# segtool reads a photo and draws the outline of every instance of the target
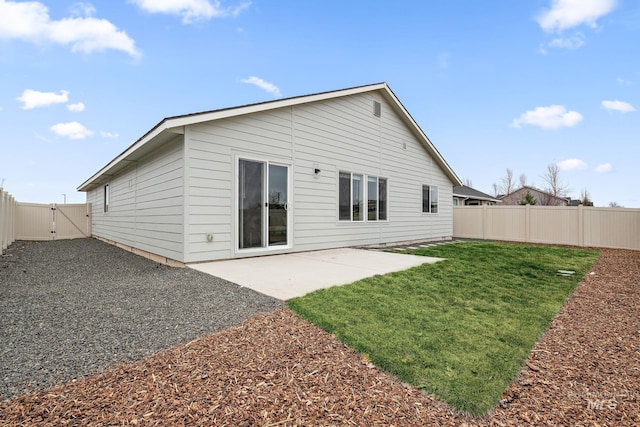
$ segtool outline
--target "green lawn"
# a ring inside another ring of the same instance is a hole
[[[319,291],[287,302],[290,308],[302,317],[336,335],[348,345],[362,353],[378,366],[417,387],[435,395],[462,411],[477,415],[485,413],[493,407],[521,367],[528,354],[568,296],[599,255],[599,251],[555,247],[486,242],[465,242],[438,246],[409,252],[420,255],[446,258],[446,261],[421,266],[401,272],[370,278],[348,285]],[[557,275],[557,269],[577,271],[575,276],[565,277]]]

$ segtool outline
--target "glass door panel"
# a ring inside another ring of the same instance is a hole
[[[239,234],[239,249],[264,247],[263,235],[264,223],[264,163],[240,159],[239,162],[239,196],[238,202],[239,210],[238,214]]]
[[[287,241],[288,215],[287,211],[288,207],[288,167],[270,164],[268,167],[269,174],[268,181],[268,216],[269,220],[268,233],[268,246],[276,246],[287,245]]]

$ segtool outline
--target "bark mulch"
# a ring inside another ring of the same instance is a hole
[[[570,298],[531,353],[523,368],[494,411],[483,418],[467,417],[431,396],[403,383],[372,365],[333,336],[298,318],[286,308],[258,315],[238,327],[207,336],[158,354],[138,363],[116,365],[99,375],[64,384],[48,391],[24,395],[0,404],[0,425],[135,425],[306,426],[357,425],[362,426],[555,425],[631,426],[640,424],[640,252],[604,249],[601,257]]]

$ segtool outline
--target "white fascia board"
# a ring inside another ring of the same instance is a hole
[[[77,188],[77,191],[87,191],[86,188],[90,186],[95,180],[104,175],[108,175],[108,172],[114,167],[123,161],[129,156],[146,144],[153,140],[158,135],[166,129],[162,122],[129,147],[122,153],[112,160]]]

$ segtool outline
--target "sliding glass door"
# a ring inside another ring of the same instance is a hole
[[[238,249],[265,248],[283,246],[288,245],[288,166],[274,164],[253,160],[239,159],[238,178]]]

